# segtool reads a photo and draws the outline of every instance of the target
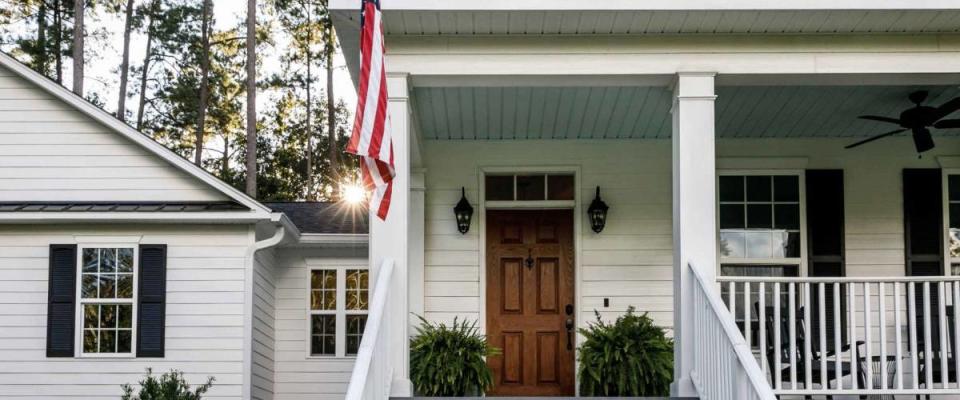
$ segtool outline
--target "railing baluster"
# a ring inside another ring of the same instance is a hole
[[[895,349],[896,375],[896,389],[901,390],[903,389],[903,368],[901,367],[902,355],[901,312],[901,296],[900,283],[894,281],[893,285],[894,289],[894,321]]]
[[[948,327],[945,308],[948,297],[945,288],[945,282],[941,281],[938,284],[938,294],[937,299],[939,315],[938,325],[939,327],[939,345],[938,354],[941,365],[941,382],[947,387],[948,381],[948,373],[947,346],[949,342],[947,335],[947,327]]]
[[[908,291],[907,301],[908,305],[908,322],[909,332],[912,374],[912,389],[919,389],[918,345],[917,331],[916,290],[915,282],[912,281],[907,283]]]
[[[925,380],[925,386],[928,390],[932,385],[933,378],[932,377],[933,368],[931,334],[931,318],[930,314],[932,313],[930,301],[930,282],[926,280],[923,284],[923,288],[924,344],[924,358]]]
[[[734,320],[736,320],[736,286],[736,282],[730,281],[728,284],[728,304],[730,312],[733,316]]]
[[[780,295],[780,283],[775,281],[774,286],[773,306],[774,318],[773,324],[774,332],[774,383],[776,389],[782,389],[782,369],[781,328]]]
[[[865,367],[864,389],[873,389],[872,352],[872,330],[870,292],[870,283],[865,282],[863,285],[863,301],[864,307],[863,311],[864,319],[865,345],[866,350],[864,367]]]
[[[880,282],[878,286],[878,304],[879,310],[878,314],[879,335],[880,357],[880,389],[888,389],[887,378],[887,374],[888,370],[887,365],[887,351],[886,328],[886,309],[885,305],[886,301],[885,294],[885,283]]]
[[[858,361],[858,355],[856,345],[856,323],[855,312],[856,308],[855,293],[856,293],[855,284],[851,282],[847,284],[848,296],[848,312],[849,316],[848,327],[848,337],[851,343],[852,343],[850,353],[850,368],[852,377],[857,377]],[[856,390],[858,387],[857,379],[851,379],[851,389]]]
[[[743,297],[743,305],[744,327],[744,336],[748,349],[752,349],[751,342],[751,337],[752,321],[750,309],[750,301],[751,297],[750,292],[750,282],[744,282]]]
[[[766,317],[765,282],[759,282],[758,307],[758,324],[759,328],[758,345],[760,352],[760,361],[762,372],[766,375],[769,367],[766,356],[767,346]]]
[[[790,282],[788,285],[788,314],[789,318],[788,323],[789,350],[790,372],[790,377],[791,389],[795,390],[798,389],[797,374],[797,352],[796,335],[797,331],[796,326],[796,292],[794,283]]]
[[[805,375],[804,389],[811,390],[813,384],[812,377],[812,360],[811,343],[813,339],[811,336],[812,330],[810,310],[812,304],[810,300],[810,284],[804,281],[801,285],[803,296],[802,300],[803,308],[803,326],[805,330],[803,343],[804,368],[804,377]]]
[[[825,308],[826,310],[825,299],[825,284],[821,281],[818,285],[817,296],[818,294],[818,312],[819,354],[821,373],[821,380],[820,384],[822,389],[828,389],[828,384],[829,376],[828,370],[826,333],[827,329]]]
[[[957,352],[960,351],[960,318],[958,318],[958,313],[960,313],[960,282],[954,281],[952,284],[953,288],[952,292],[953,298],[953,305],[954,341],[952,351],[953,358],[955,363],[956,381],[957,387],[960,388],[960,353]]]
[[[843,389],[842,358],[842,325],[841,321],[844,317],[841,313],[841,308],[840,283],[833,283],[833,296],[834,300],[833,304],[834,308],[834,350],[836,354],[835,359],[835,376],[837,388]]]

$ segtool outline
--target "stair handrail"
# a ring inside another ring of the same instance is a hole
[[[386,309],[390,295],[390,284],[394,268],[394,261],[388,258],[384,260],[377,272],[377,280],[372,293],[368,316],[345,397],[346,400],[384,400],[389,398],[393,369],[391,363],[391,352],[389,348],[390,332],[389,322],[386,318]]]

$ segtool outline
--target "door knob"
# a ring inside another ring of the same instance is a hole
[[[568,317],[565,321],[565,325],[567,334],[567,350],[573,350],[573,345],[572,340],[574,325],[574,321],[572,317]]]

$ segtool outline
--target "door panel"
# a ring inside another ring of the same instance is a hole
[[[546,211],[487,211],[487,333],[492,346],[502,349],[502,355],[487,358],[494,375],[494,387],[487,395],[545,396],[574,395],[574,333],[567,330],[567,320],[573,321],[574,280],[573,217],[571,210],[550,210]]]

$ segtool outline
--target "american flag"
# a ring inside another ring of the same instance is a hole
[[[389,209],[392,190],[392,181],[395,176],[393,146],[387,116],[387,92],[384,59],[385,52],[379,0],[363,0],[361,7],[361,68],[359,76],[358,102],[352,135],[347,147],[346,151],[361,157],[360,163],[362,180],[365,187],[373,192],[370,202],[370,206],[381,220],[385,220]]]

